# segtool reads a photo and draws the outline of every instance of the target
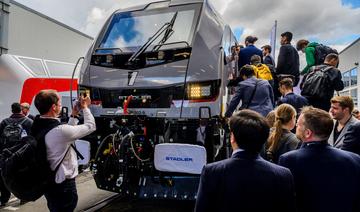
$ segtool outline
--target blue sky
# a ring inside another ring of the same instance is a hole
[[[352,8],[360,8],[360,0],[342,0],[342,4],[345,5],[351,5]]]
[[[233,31],[234,34],[237,39],[241,37],[244,31],[244,29],[240,27],[236,28],[234,28]]]
[[[330,45],[335,45],[339,43],[346,43],[354,41],[360,37],[360,34],[350,34],[343,36],[329,40],[323,44]]]

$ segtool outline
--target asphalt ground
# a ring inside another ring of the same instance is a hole
[[[145,212],[143,211],[150,212],[189,212],[193,211],[195,202],[193,201],[185,201],[163,200],[132,200],[125,198],[120,198],[115,201],[111,203],[103,208],[96,211],[107,212],[115,212],[119,211],[126,212]]]
[[[90,171],[88,171],[80,174],[76,179],[78,195],[79,199],[78,202],[77,207],[74,211],[83,211],[90,206],[102,201],[102,200],[110,197],[116,194],[115,193],[102,190],[97,188],[94,180]],[[0,211],[3,212],[13,211],[20,212],[47,212],[48,210],[46,203],[46,200],[44,196],[34,202],[29,202],[20,206],[20,200],[13,196],[11,196],[10,200],[5,207],[0,207]]]
[[[116,193],[106,191],[98,189],[92,176],[90,171],[80,174],[76,179],[79,200],[75,211],[81,211],[90,212],[94,211],[109,212],[145,212],[189,212],[193,211],[195,202],[193,201],[158,200],[143,200],[131,199],[122,197]],[[0,207],[0,212],[7,212],[11,211],[22,212],[47,212],[48,210],[45,197],[43,197],[34,202],[29,202],[20,206],[20,200],[13,196],[12,196],[5,207]]]

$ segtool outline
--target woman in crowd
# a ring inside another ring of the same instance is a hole
[[[266,145],[265,158],[272,162],[277,163],[280,156],[281,155],[289,151],[296,149],[300,146],[300,140],[298,140],[295,134],[290,131],[295,127],[296,119],[296,111],[294,107],[288,104],[281,104],[275,111],[275,121],[274,126],[271,131],[268,141]]]
[[[275,123],[275,110],[271,110],[273,111],[270,111],[266,117],[268,123],[270,128],[273,128]]]

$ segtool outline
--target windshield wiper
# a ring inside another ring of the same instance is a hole
[[[164,32],[165,32],[164,36],[161,40],[160,42],[162,42],[164,39],[164,42],[171,36],[173,32],[172,28],[177,16],[178,12],[176,12],[170,21],[161,26],[159,30],[154,33],[151,37],[149,37],[148,41],[141,46],[138,51],[135,52],[129,59],[127,63],[128,65],[132,65],[137,58],[143,53],[144,53],[149,46]]]
[[[164,34],[163,37],[156,46],[155,45],[152,51],[154,51],[159,50],[159,49],[171,36],[174,32],[173,28],[175,20],[176,20],[178,12],[176,12],[169,23],[168,28],[167,26]]]

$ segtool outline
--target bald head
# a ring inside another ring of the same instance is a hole
[[[25,102],[24,102],[22,103],[21,104],[21,110],[24,115],[27,115],[29,112],[30,107],[29,103]]]

